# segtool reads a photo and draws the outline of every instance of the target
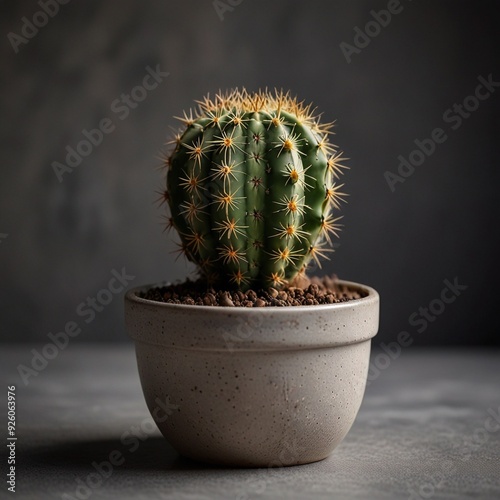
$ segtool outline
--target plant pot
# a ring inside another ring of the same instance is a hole
[[[137,293],[148,290],[152,285],[131,289],[125,296],[125,313],[127,330],[135,342],[139,373],[147,405],[160,430],[172,446],[182,455],[200,461],[231,466],[268,467],[309,463],[325,459],[347,434],[357,414],[365,389],[369,362],[371,338],[377,333],[379,321],[379,295],[373,288],[350,282],[339,282],[368,295],[363,298],[342,303],[312,306],[247,308],[213,307],[166,304],[140,298]],[[158,401],[171,403],[171,411],[159,418]]]

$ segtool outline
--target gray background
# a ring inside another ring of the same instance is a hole
[[[500,88],[454,131],[443,120],[443,112],[473,93],[480,75],[500,81],[498,18],[495,1],[400,1],[404,9],[348,64],[339,47],[340,42],[353,43],[354,30],[372,20],[370,9],[385,9],[388,2],[348,1],[323,2],[245,0],[220,20],[211,1],[69,1],[16,55],[6,35],[21,32],[23,15],[31,19],[40,8],[35,1],[3,1],[0,22],[2,70],[0,80],[1,121],[0,236],[0,277],[1,338],[5,340],[45,340],[48,333],[61,330],[72,319],[83,327],[78,340],[124,340],[122,296],[118,296],[88,325],[76,312],[77,305],[107,285],[112,269],[123,269],[136,278],[129,284],[182,279],[194,269],[175,257],[173,238],[162,234],[161,211],[153,203],[162,183],[158,159],[171,126],[177,125],[173,117],[206,93],[241,85],[251,89],[280,86],[319,106],[326,121],[337,120],[335,142],[347,153],[351,169],[344,178],[350,198],[343,210],[345,227],[334,255],[322,271],[374,286],[382,296],[381,327],[377,343],[392,341],[402,329],[411,332],[417,344],[499,344],[495,323],[498,217]],[[449,138],[392,194],[383,173],[396,170],[400,153],[407,157],[415,147],[413,140],[429,137],[434,127],[446,128]],[[76,147],[84,129],[95,128],[103,118],[110,117],[117,128],[60,183],[50,164],[64,161],[66,146]],[[149,65],[171,74],[122,121],[111,109],[112,102],[141,82]],[[456,278],[469,287],[420,333],[408,321],[411,314],[440,296],[444,280]]]

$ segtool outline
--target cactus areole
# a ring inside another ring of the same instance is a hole
[[[162,195],[169,206],[168,226],[176,229],[181,239],[180,250],[189,260],[197,264],[202,275],[211,285],[247,289],[251,287],[281,287],[306,271],[309,262],[319,263],[331,250],[332,236],[337,236],[339,228],[337,212],[345,196],[337,182],[344,168],[340,152],[329,141],[332,124],[321,124],[313,108],[281,91],[250,93],[244,90],[234,90],[225,94],[199,101],[195,111],[191,110],[180,119],[185,126],[170,143],[175,147],[167,159],[167,189]]]

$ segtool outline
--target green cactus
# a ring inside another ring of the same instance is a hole
[[[196,112],[191,111],[180,119],[186,127],[173,139],[174,149],[167,159],[167,189],[162,195],[171,208],[167,226],[176,228],[181,238],[180,251],[196,264],[209,282],[247,289],[252,286],[271,286],[279,288],[304,272],[311,259],[320,264],[319,259],[332,250],[326,247],[339,229],[338,218],[333,215],[346,196],[336,182],[345,167],[341,162],[342,158],[328,139],[332,124],[321,124],[311,105],[307,106],[281,91],[249,93],[245,91],[234,90],[213,100],[208,97],[199,102]]]

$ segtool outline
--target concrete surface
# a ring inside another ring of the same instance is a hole
[[[30,365],[32,344],[1,347],[2,413],[5,417],[7,385],[16,385],[17,411],[17,499],[93,498],[206,500],[211,499],[339,499],[500,498],[500,352],[481,350],[420,350],[407,348],[394,361],[378,352],[372,353],[371,380],[357,420],[345,440],[327,460],[304,466],[255,469],[231,469],[211,467],[179,457],[152,425],[141,391],[132,345],[70,345],[24,385],[18,374],[17,365]],[[110,460],[110,455],[118,465],[102,467],[99,475],[92,464]],[[13,498],[3,481],[0,498]],[[3,470],[7,461],[6,448],[2,446],[1,461]]]

